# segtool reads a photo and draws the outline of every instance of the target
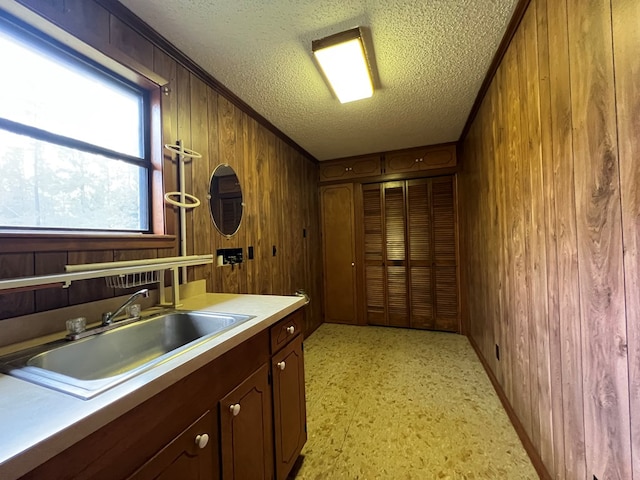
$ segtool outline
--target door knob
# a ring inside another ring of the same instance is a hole
[[[196,436],[195,441],[196,445],[201,449],[205,448],[208,443],[209,439],[209,438],[208,434],[202,434]]]
[[[287,327],[286,331],[290,334],[293,334],[295,331],[295,326],[292,325],[292,326]]]
[[[240,412],[241,408],[240,404],[232,404],[229,409],[233,416],[237,416]]]
[[[277,367],[281,370],[284,370],[286,368],[286,364],[285,361],[282,361],[277,363]]]

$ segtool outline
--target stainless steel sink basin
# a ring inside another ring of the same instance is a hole
[[[201,344],[250,319],[255,316],[221,313],[185,311],[174,311],[130,324],[102,333],[71,342],[62,341],[19,352],[0,359],[0,369],[10,375],[85,399],[90,398],[128,379],[164,362],[196,346]]]

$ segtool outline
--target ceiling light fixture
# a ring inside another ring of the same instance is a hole
[[[373,83],[360,28],[356,28],[330,36],[312,42],[312,50],[325,76],[334,92],[341,103],[345,103],[371,97],[373,93]]]

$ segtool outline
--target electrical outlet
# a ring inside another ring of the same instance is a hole
[[[495,347],[495,352],[496,358],[499,362],[500,358],[500,348],[498,344],[496,344]]]

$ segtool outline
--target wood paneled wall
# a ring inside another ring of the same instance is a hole
[[[322,284],[317,162],[302,153],[223,95],[201,77],[176,60],[102,5],[108,3],[89,0],[21,0],[23,4],[92,46],[145,67],[168,80],[169,94],[162,96],[162,123],[163,143],[182,141],[184,146],[202,154],[202,158],[186,164],[186,189],[202,200],[202,206],[188,212],[187,220],[188,254],[215,254],[217,249],[243,247],[246,261],[233,267],[202,266],[189,268],[189,280],[206,279],[208,291],[217,292],[291,295],[298,289],[305,289],[312,299],[306,315],[306,332],[311,331],[321,323]],[[81,244],[75,251],[46,252],[28,251],[22,245],[20,253],[0,253],[0,275],[5,278],[62,271],[64,264],[168,256],[177,255],[177,246],[169,249],[148,248],[124,251],[116,244],[103,251],[83,251]],[[105,289],[103,280],[73,283],[69,290],[46,290],[0,296],[0,318],[7,318],[112,296],[124,292]],[[212,224],[207,201],[208,183],[215,166],[227,162],[237,173],[243,188],[244,216],[238,233],[229,239],[219,234]],[[164,191],[176,190],[177,167],[169,151],[164,151]],[[172,206],[166,206],[167,233],[178,233],[177,218]],[[248,246],[254,247],[254,260],[247,259]]]
[[[640,480],[640,332],[639,269],[640,161],[640,35],[638,27],[640,5],[636,0],[532,0],[498,69],[468,133],[462,142],[462,165],[459,181],[463,281],[466,289],[465,329],[487,364],[551,477],[562,479]]]

